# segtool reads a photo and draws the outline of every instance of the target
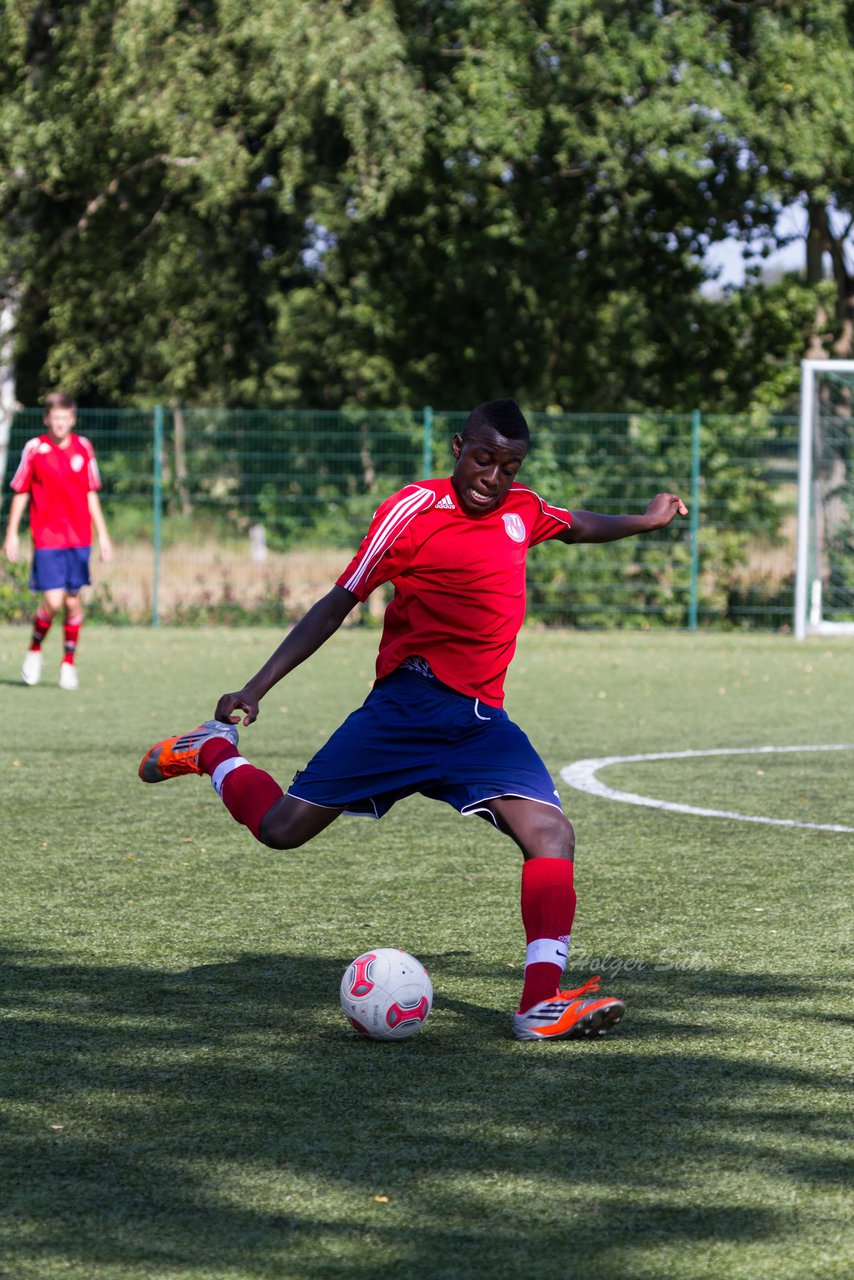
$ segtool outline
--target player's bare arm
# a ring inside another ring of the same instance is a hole
[[[217,703],[215,718],[224,723],[239,724],[243,712],[243,723],[248,726],[257,718],[260,700],[272,687],[315,652],[335,633],[357,602],[357,597],[349,591],[336,585],[311,608],[293,628],[260,670],[237,692],[224,694]]]
[[[100,558],[102,562],[108,562],[112,557],[112,544],[108,534],[105,519],[97,492],[93,490],[88,493],[88,504],[90,515],[98,537]]]
[[[558,540],[567,543],[601,543],[613,541],[667,527],[678,516],[685,517],[688,513],[686,505],[678,495],[666,492],[656,495],[641,515],[607,515],[586,510],[572,511],[573,527],[558,535]]]
[[[6,534],[4,544],[4,551],[8,560],[13,563],[17,562],[20,552],[20,543],[19,532],[21,521],[29,499],[29,493],[14,494],[11,502]]]

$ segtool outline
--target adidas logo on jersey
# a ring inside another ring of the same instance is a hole
[[[449,494],[445,495],[436,505],[436,509],[441,510],[455,510],[455,505]]]

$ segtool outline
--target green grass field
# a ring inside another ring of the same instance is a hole
[[[519,853],[484,824],[415,798],[377,824],[344,818],[298,853],[271,853],[230,820],[208,784],[192,778],[146,789],[135,773],[149,743],[211,715],[218,693],[239,686],[278,641],[273,631],[120,631],[91,627],[82,634],[79,693],[56,688],[57,636],[48,638],[45,683],[31,690],[17,683],[26,630],[0,629],[3,718],[3,982],[1,1275],[12,1280],[242,1280],[343,1277],[546,1277],[759,1280],[849,1276],[854,1236],[845,1192],[852,1011],[851,834],[703,818],[624,805],[560,787],[577,832],[579,905],[571,956],[571,986],[598,972],[629,1007],[622,1025],[601,1043],[515,1044],[508,1036],[525,954],[518,912]],[[854,743],[854,643],[765,636],[556,634],[531,631],[522,635],[507,702],[555,773],[577,758],[706,748]],[[600,775],[611,787],[738,813],[853,826],[852,751],[614,765]],[[376,633],[344,632],[269,696],[241,748],[285,782],[368,690]],[[370,945],[403,946],[427,963],[437,996],[425,1031],[399,1046],[362,1042],[338,1010],[338,982],[349,959]]]

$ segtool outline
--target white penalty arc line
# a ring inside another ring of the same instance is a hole
[[[595,776],[600,769],[617,764],[722,756],[751,755],[854,750],[854,744],[736,748],[728,748],[615,756],[578,760],[559,771],[561,779],[576,789],[603,798],[625,803],[690,815],[719,818],[771,825],[844,833],[854,833],[854,827],[835,824],[823,824],[742,814],[738,812],[705,808],[661,800],[609,787]]]

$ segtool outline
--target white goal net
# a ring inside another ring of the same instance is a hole
[[[796,638],[801,639],[810,634],[854,634],[854,360],[804,360],[802,366],[798,517],[798,540],[794,627]]]

